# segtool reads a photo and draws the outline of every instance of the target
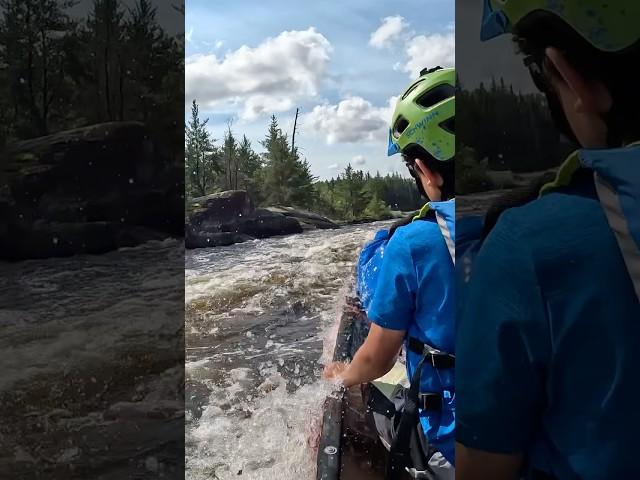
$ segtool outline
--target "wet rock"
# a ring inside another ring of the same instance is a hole
[[[239,218],[234,226],[226,225],[223,228],[249,235],[258,238],[265,238],[275,236],[302,233],[303,230],[300,224],[296,219],[273,213],[265,209],[260,209],[255,211],[253,215],[249,217]]]
[[[267,207],[267,210],[273,213],[276,213],[297,219],[304,230],[317,229],[336,229],[340,226],[327,218],[317,214],[303,210],[297,209],[290,207]]]
[[[212,233],[187,230],[185,238],[185,245],[187,249],[204,248],[222,246],[226,246],[251,240],[255,238],[248,235],[231,232],[222,232]]]
[[[197,224],[210,219],[222,222],[235,219],[237,217],[250,215],[254,210],[253,202],[247,192],[242,190],[230,190],[192,199],[191,203],[193,222]]]
[[[190,205],[185,227],[185,248],[202,248],[218,246],[225,246],[257,238],[265,238],[282,235],[301,233],[303,229],[299,221],[295,218],[265,209],[254,209],[252,201],[246,191],[227,191],[193,199]]]
[[[172,158],[157,148],[145,125],[140,122],[109,122],[62,132],[13,144],[0,154],[2,166],[0,176],[7,182],[0,192],[0,215],[3,219],[0,238],[0,258],[11,260],[65,256],[81,253],[100,253],[126,246],[133,246],[155,239],[183,235],[183,225],[180,219],[183,208],[183,182],[183,172],[176,167]]]
[[[68,256],[80,253],[100,254],[122,247],[131,247],[152,240],[161,240],[166,238],[166,234],[149,228],[126,225],[121,223],[100,221],[75,223],[69,222],[46,222],[39,220],[28,226],[21,226],[15,225],[9,229],[9,234],[2,242],[1,256],[7,259],[16,260],[27,258],[44,258]]]

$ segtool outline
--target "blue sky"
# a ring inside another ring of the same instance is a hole
[[[454,0],[436,0],[381,2],[354,0],[349,2],[237,1],[187,0],[185,25],[186,47],[186,114],[192,99],[198,100],[202,117],[208,117],[211,132],[216,139],[222,138],[228,119],[232,118],[235,136],[246,134],[257,151],[263,150],[259,142],[265,135],[271,113],[275,113],[283,130],[291,134],[296,106],[302,110],[296,143],[311,165],[314,175],[320,178],[334,177],[350,162],[357,168],[384,173],[405,170],[398,157],[386,158],[387,131],[393,97],[399,94],[423,66],[452,66],[454,61]]]

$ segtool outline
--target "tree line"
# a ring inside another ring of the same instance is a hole
[[[140,120],[165,133],[176,132],[170,126],[177,112],[183,109],[181,96],[176,93],[183,90],[184,45],[182,39],[167,33],[159,24],[156,17],[156,9],[149,0],[137,0],[132,7],[126,7],[118,0],[94,0],[85,19],[70,14],[78,2],[74,0],[0,0],[0,136],[0,147],[12,141],[39,136],[66,129],[108,121]]]
[[[558,133],[549,112],[545,97],[538,93],[524,94],[519,92],[515,93],[511,85],[505,85],[504,78],[497,81],[493,80],[488,87],[482,83],[477,88],[470,90],[464,89],[459,79],[456,95],[457,158],[456,167],[457,193],[464,193],[466,189],[477,189],[486,170],[510,170],[514,172],[542,171],[557,166],[575,147]]]
[[[229,121],[221,139],[214,139],[207,125],[209,119],[202,119],[197,102],[193,100],[191,106],[191,114],[185,126],[185,182],[188,198],[195,198],[219,191],[238,189],[246,190],[258,205],[283,205],[303,208],[343,220],[391,218],[391,209],[404,211],[413,210],[421,206],[421,200],[413,180],[404,178],[397,174],[384,176],[370,174],[353,168],[350,164],[335,179],[320,181],[312,175],[308,161],[300,155],[299,149],[293,143],[288,134],[282,130],[274,114],[271,118],[266,135],[260,143],[264,151],[258,154],[244,134],[241,139],[235,134]]]
[[[488,89],[482,82],[474,91],[459,88],[456,94],[457,112],[457,139],[459,143],[473,147],[480,158],[487,158],[490,169],[497,170],[507,169],[520,172],[543,170],[557,165],[570,145],[559,133],[551,118],[545,97],[538,93],[525,94],[515,93],[512,86],[505,85],[504,79],[500,78],[499,82],[493,81]]]

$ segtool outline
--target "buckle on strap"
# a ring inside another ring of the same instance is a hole
[[[442,396],[437,393],[430,392],[428,393],[420,393],[418,397],[420,406],[423,410],[428,411],[440,411],[442,408]]]
[[[421,356],[425,355],[425,359],[435,368],[438,369],[455,368],[455,356],[451,354],[438,350],[420,341],[413,337],[409,337],[408,342],[408,349]]]

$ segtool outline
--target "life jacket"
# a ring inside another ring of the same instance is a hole
[[[358,259],[356,278],[356,292],[360,300],[362,308],[366,311],[370,305],[377,284],[377,280],[380,270],[384,253],[384,249],[390,238],[389,230],[383,229],[376,232],[374,239],[365,245],[362,249]]]
[[[450,390],[445,390],[441,381],[433,382],[442,386],[438,391],[422,392],[420,386],[425,362],[431,365],[433,374],[440,379],[451,376],[455,366],[455,356],[453,352],[442,351],[414,337],[408,336],[406,344],[406,348],[421,357],[410,380],[410,385],[396,438],[391,449],[391,459],[387,472],[388,478],[394,478],[398,471],[398,466],[403,466],[407,462],[409,445],[411,433],[419,421],[419,410],[428,411],[447,409],[455,417],[455,397]],[[450,255],[451,261],[455,266],[456,246],[455,200],[441,202],[430,202],[425,205],[412,221],[429,220],[436,220]],[[455,324],[451,324],[449,328],[455,328]]]
[[[558,170],[554,180],[545,184],[539,189],[538,196],[544,195],[570,184],[574,175],[581,169],[586,169],[592,172],[598,199],[602,206],[610,227],[614,233],[637,296],[640,301],[640,215],[636,214],[640,211],[640,142],[626,147],[611,149],[581,149],[574,152],[564,161]],[[456,274],[460,273],[459,283],[461,287],[468,282],[474,260],[487,233],[479,231],[481,221],[480,217],[466,217],[458,220],[457,227],[460,233],[457,249],[458,258],[462,260],[463,265],[461,269],[457,269]],[[457,288],[456,293],[464,293],[464,288]],[[456,304],[463,304],[459,295]],[[537,197],[533,196],[529,200],[533,200]]]
[[[531,196],[530,201],[564,187],[570,186],[575,176],[580,172],[592,175],[598,200],[602,206],[610,228],[614,234],[637,297],[640,302],[640,217],[638,213],[640,209],[640,145],[636,144],[627,147],[612,149],[581,149],[571,154],[559,168],[554,180],[542,186],[536,195]],[[474,261],[488,232],[482,233],[478,230],[479,226],[477,218],[468,217],[458,220],[457,226],[459,233],[457,246],[458,264],[460,268],[456,269],[456,302],[459,307],[465,305],[466,284],[470,281]],[[533,465],[528,478],[539,480],[553,480],[553,477],[539,470]],[[465,225],[469,227],[466,238],[463,233]]]
[[[484,227],[485,227],[484,217],[480,215],[476,215],[459,218],[456,223],[457,236],[456,241],[456,255],[458,262],[455,270],[456,292],[456,317],[461,314],[466,303],[465,298],[466,287],[470,280],[473,264],[482,244]]]
[[[396,230],[400,227],[409,223],[414,219],[413,215],[394,223],[389,229],[382,229],[376,232],[374,239],[367,243],[362,249],[359,256],[356,271],[356,292],[360,300],[362,308],[366,312],[370,304],[377,285],[377,281],[381,268],[384,255],[384,250],[386,246]]]
[[[419,355],[420,359],[412,376],[403,411],[394,441],[391,446],[387,475],[388,479],[400,478],[404,473],[404,468],[409,465],[409,457],[410,439],[418,424],[420,409],[428,411],[447,408],[455,412],[455,401],[450,392],[441,391],[421,392],[420,387],[424,362],[432,364],[434,375],[446,375],[445,370],[453,371],[455,367],[455,357],[453,353],[441,351],[413,337],[408,337],[406,343],[406,348]],[[394,232],[379,232],[374,240],[363,249],[360,259],[358,272],[359,292],[366,292],[367,298],[362,303],[368,306],[371,300],[370,296],[374,291],[384,252],[384,248]],[[452,262],[455,266],[455,250],[456,246],[455,231],[455,200],[441,202],[428,202],[411,221],[435,220],[446,243]]]
[[[592,171],[597,194],[610,227],[615,236],[637,296],[640,301],[640,217],[638,213],[640,209],[640,143],[626,147],[613,149],[585,149],[579,150],[570,155],[560,168],[554,181],[542,187],[540,196],[561,187],[569,185],[574,174],[582,168]]]

